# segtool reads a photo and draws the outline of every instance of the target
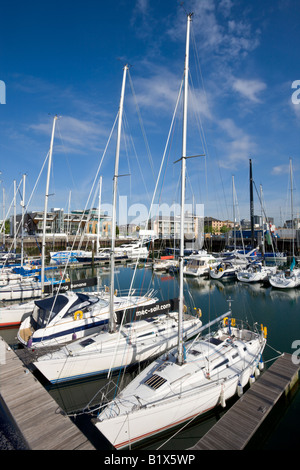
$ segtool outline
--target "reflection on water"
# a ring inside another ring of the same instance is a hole
[[[281,291],[258,284],[246,284],[235,281],[225,282],[200,278],[191,278],[185,277],[184,282],[185,303],[190,309],[201,308],[203,325],[228,310],[228,300],[231,299],[233,316],[246,320],[251,324],[255,322],[268,326],[268,345],[263,353],[267,366],[281,352],[293,353],[292,345],[293,341],[300,338],[299,303],[300,289]],[[57,386],[46,386],[47,390],[66,413],[76,415],[75,422],[84,429],[96,447],[102,449],[110,448],[91,424],[91,414],[81,415],[82,410],[94,411],[105,397],[111,400],[116,392],[114,388],[107,392],[107,379],[95,379]],[[291,417],[300,415],[300,398],[297,392],[288,407],[283,404],[283,411],[277,411],[277,425],[270,424],[268,430],[256,445],[263,448],[291,448],[300,436],[298,422]],[[193,446],[221,416],[227,410],[217,409],[189,426],[185,426],[172,439],[165,435],[155,442],[144,444],[143,449],[183,450]],[[133,284],[137,295],[153,288],[156,294],[161,300],[178,296],[178,277],[163,273],[157,275],[150,269],[138,269]],[[87,269],[77,269],[71,268],[70,273],[71,279],[98,276],[98,286],[87,289],[91,291],[109,284],[109,272],[107,268]],[[115,285],[119,292],[130,288],[134,267],[117,266]],[[131,379],[134,372],[113,376],[114,381],[121,389]],[[9,344],[16,343],[17,329],[12,330],[2,330],[0,333]],[[289,431],[293,439],[288,438],[287,426]],[[268,434],[268,440],[264,440]]]

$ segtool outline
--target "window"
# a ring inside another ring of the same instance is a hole
[[[214,369],[212,370],[216,370],[215,369],[220,367],[228,363],[229,361],[230,360],[226,359],[212,368]]]

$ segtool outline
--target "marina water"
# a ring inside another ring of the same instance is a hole
[[[300,341],[300,288],[282,291],[262,284],[247,284],[236,281],[224,282],[201,277],[197,278],[185,277],[185,303],[191,310],[201,308],[203,324],[207,323],[228,310],[228,301],[231,300],[233,318],[247,320],[251,324],[257,321],[259,328],[261,324],[267,327],[267,346],[264,352],[264,360],[267,368],[281,352],[293,354],[296,361],[299,355],[294,342]],[[89,405],[91,409],[100,402],[100,390],[106,390],[107,379],[96,378],[55,387],[44,384],[57,403],[88,436],[97,449],[110,450],[110,446],[91,423],[91,414],[82,414],[83,409]],[[291,395],[277,405],[250,444],[251,448],[280,450],[289,449],[296,449],[300,439],[300,431],[298,423],[300,412],[300,394],[297,386]],[[218,408],[187,426],[153,442],[146,443],[142,448],[149,450],[184,450],[193,446],[227,410],[235,402],[235,397],[224,409]],[[133,286],[138,294],[152,288],[161,300],[178,297],[178,277],[165,272],[157,274],[150,268],[136,269]],[[98,267],[94,269],[88,268],[72,268],[69,273],[72,280],[97,275],[99,286],[109,285],[109,272],[107,268]],[[11,430],[2,409],[0,416],[0,448],[4,449],[22,446],[17,436],[12,437]],[[121,265],[116,267],[115,278],[115,288],[120,292],[130,288],[135,266]],[[0,335],[11,345],[16,344],[17,329],[0,330]],[[129,373],[113,376],[114,382],[122,386],[137,372],[133,371]],[[113,397],[114,388],[108,396]],[[10,429],[9,436],[4,430]]]

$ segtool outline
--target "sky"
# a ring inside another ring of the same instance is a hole
[[[175,0],[116,0],[110,3],[100,0],[43,2],[32,0],[3,3],[1,7],[0,51],[0,139],[1,203],[3,208],[3,187],[5,191],[5,214],[9,212],[13,196],[13,180],[18,184],[17,212],[21,212],[22,175],[26,173],[25,202],[27,211],[43,210],[46,181],[47,158],[54,116],[58,115],[55,132],[48,207],[68,209],[81,209],[98,206],[100,175],[102,179],[101,204],[103,210],[111,205],[116,143],[116,125],[124,66],[128,64],[125,94],[118,185],[118,193],[123,202],[119,204],[118,218],[127,210],[128,221],[143,218],[141,207],[149,209],[163,156],[164,162],[154,202],[170,206],[179,202],[180,182],[180,163],[173,163],[181,157],[181,100],[173,129],[171,125],[184,70],[187,13],[193,12],[190,41],[189,99],[187,156],[205,155],[187,160],[186,205],[203,205],[205,215],[224,220],[233,218],[232,181],[236,192],[235,212],[239,218],[249,218],[249,158],[253,168],[255,214],[261,214],[261,208],[257,193],[262,189],[265,213],[279,225],[291,216],[289,167],[291,158],[293,171],[293,207],[295,216],[299,213],[300,90],[299,50],[300,36],[300,3],[296,0],[193,0],[182,2]],[[169,134],[170,146],[165,148]]]

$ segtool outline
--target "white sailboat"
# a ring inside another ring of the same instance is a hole
[[[237,279],[242,282],[246,283],[250,283],[266,281],[270,278],[269,277],[275,274],[277,270],[277,266],[264,266],[260,263],[251,263],[247,268],[237,272]]]
[[[87,293],[75,293],[71,292],[61,293],[36,302],[31,315],[22,322],[18,332],[18,340],[27,347],[33,347],[58,346],[95,333],[108,325],[115,325],[115,314],[130,308],[136,308],[142,305],[153,305],[158,300],[153,295],[153,291],[148,292],[144,295],[137,296],[132,293],[122,296],[118,296],[114,288],[114,256],[116,229],[116,219],[115,215],[119,152],[120,132],[119,128],[116,156],[114,179],[113,202],[112,247],[110,253],[110,263],[111,267],[110,288],[105,292],[96,292],[91,295]],[[54,120],[50,150],[50,157],[52,153],[54,130]],[[119,114],[119,127],[122,117],[122,97]],[[42,259],[44,259],[45,237],[43,237],[43,246]],[[50,173],[48,172],[46,195],[48,194],[49,177]],[[42,262],[42,281],[43,279],[44,266]],[[45,214],[47,211],[47,198],[45,204]],[[63,285],[60,285],[60,292],[63,292]],[[124,71],[124,85],[126,76]],[[50,158],[48,168],[50,168]]]
[[[295,267],[296,263],[295,256],[295,246],[294,231],[293,208],[293,178],[292,161],[290,158],[290,173],[291,195],[291,217],[293,233],[292,246],[292,262],[288,270],[279,272],[273,276],[269,277],[269,281],[272,287],[283,289],[287,289],[294,288],[300,286],[300,269]]]
[[[176,345],[179,318],[177,310],[172,301],[160,302],[144,306],[131,312],[127,304],[127,319],[121,319],[116,326],[116,306],[113,298],[111,298],[108,331],[102,331],[85,339],[77,341],[59,351],[41,356],[33,365],[52,383],[59,383],[90,376],[106,374],[147,360],[153,359]],[[181,326],[183,337],[188,339],[196,335],[203,324],[197,316],[185,315],[181,320]],[[114,178],[113,207],[115,208],[118,172],[119,144],[122,114],[127,67],[126,65],[124,69],[120,106],[118,138]],[[115,210],[113,209],[111,271],[110,289],[112,294],[114,287],[114,262],[115,224]]]
[[[51,383],[56,384],[88,377],[104,375],[153,359],[174,347],[177,343],[178,313],[174,309],[173,302],[167,301],[145,306],[136,311],[141,318],[136,321],[131,321],[122,325],[113,333],[104,330],[81,340],[75,341],[59,350],[39,357],[34,365]],[[189,339],[197,334],[201,325],[200,320],[194,316],[185,315],[185,320],[183,324],[183,339]],[[148,312],[152,313],[150,317],[144,318]]]
[[[186,45],[183,142],[181,180],[181,226],[180,267],[179,323],[178,336],[178,348],[164,355],[155,361],[133,380],[97,417],[95,425],[116,449],[124,448],[178,425],[203,413],[221,403],[225,404],[226,400],[236,393],[239,385],[243,388],[257,368],[266,341],[260,333],[253,332],[243,327],[233,326],[233,322],[226,318],[224,325],[214,334],[210,334],[203,339],[188,342],[184,347],[181,332],[180,319],[183,312],[183,246],[185,182],[187,99],[189,48],[189,34],[192,15],[189,13],[187,20],[187,36]]]
[[[238,271],[241,269],[241,265],[236,265],[231,262],[227,261],[222,261],[217,264],[217,266],[211,267],[209,271],[209,276],[213,279],[231,280],[235,280],[237,276]]]

